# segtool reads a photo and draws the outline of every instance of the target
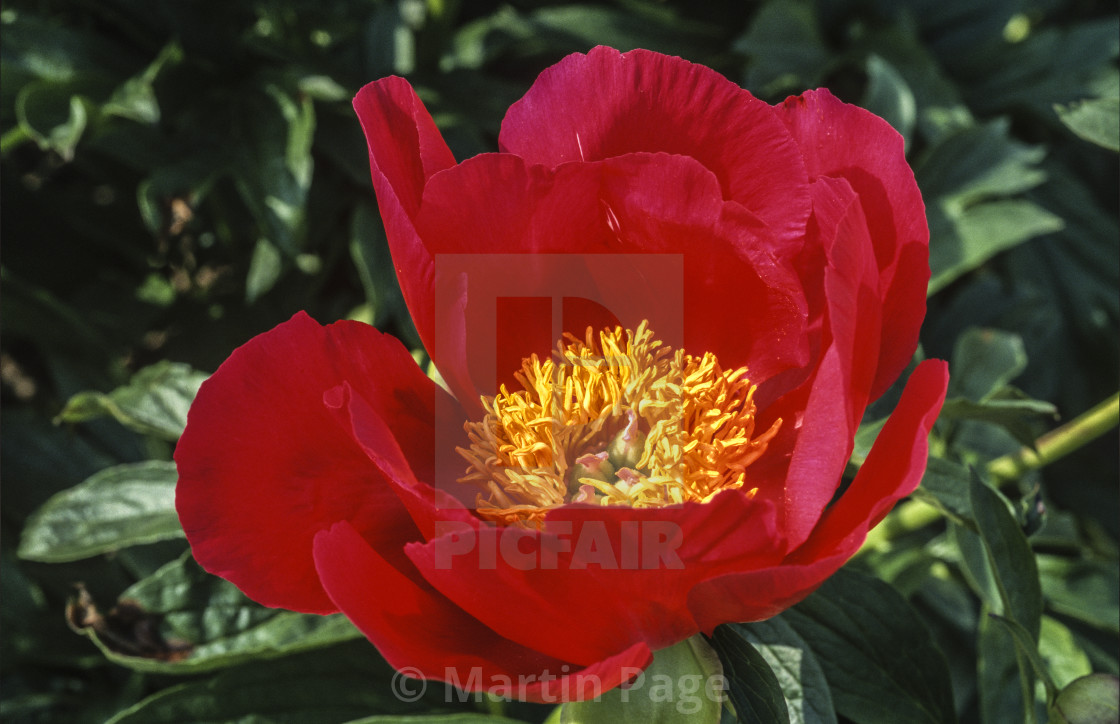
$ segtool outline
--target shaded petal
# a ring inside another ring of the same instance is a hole
[[[663,152],[693,157],[716,175],[724,198],[743,204],[769,227],[776,240],[801,236],[808,215],[807,180],[802,159],[772,108],[711,69],[676,58],[638,49],[624,54],[607,47],[596,47],[586,55],[571,54],[541,74],[524,97],[511,106],[504,119],[499,140],[501,150],[516,154],[530,163],[554,167],[567,162],[599,160],[635,152]]]
[[[926,290],[930,273],[928,259],[929,235],[923,202],[912,172],[905,159],[903,139],[887,122],[864,109],[841,102],[824,89],[788,99],[777,109],[799,146],[810,178],[835,177],[846,179],[860,197],[874,244],[884,305],[883,338],[892,341],[880,349],[879,369],[871,392],[873,399],[883,393],[908,364],[917,345],[919,328],[925,313]]]
[[[492,690],[502,695],[504,686],[512,686],[511,695],[528,701],[549,702],[590,697],[635,677],[652,659],[652,652],[641,642],[626,647],[618,653],[583,669],[510,641],[478,621],[433,589],[409,567],[399,568],[382,558],[348,522],[341,522],[314,537],[314,556],[323,585],[340,609],[372,641],[390,664],[412,676],[447,681],[468,690]]]
[[[785,484],[786,533],[793,548],[806,540],[840,484],[842,473],[851,454],[855,434],[868,401],[878,362],[882,312],[878,290],[879,278],[867,225],[858,197],[845,180],[822,178],[813,184],[814,212],[812,230],[824,253],[823,288],[824,314],[820,331],[824,356],[809,382],[807,400],[800,391],[779,402],[770,414],[787,415],[800,421]]]
[[[350,431],[355,441],[382,473],[386,484],[390,486],[407,510],[424,540],[436,537],[438,528],[445,532],[453,522],[471,527],[479,526],[480,522],[461,502],[445,490],[462,473],[463,461],[454,449],[466,443],[466,437],[462,432],[462,416],[456,414],[452,420],[441,423],[441,427],[454,427],[460,433],[452,438],[438,441],[436,456],[437,478],[444,486],[433,485],[430,480],[422,482],[418,479],[411,464],[405,456],[388,421],[381,416],[363,399],[355,394],[347,381],[323,397],[327,407],[335,411],[343,428]],[[436,396],[444,399],[448,393],[437,387]],[[391,553],[396,556],[400,552],[394,549]],[[466,488],[455,483],[455,488]],[[448,398],[445,403],[454,403]]]
[[[250,597],[265,605],[321,613],[336,610],[318,582],[310,552],[314,534],[340,520],[352,521],[382,550],[399,550],[406,541],[420,538],[415,526],[379,470],[338,423],[324,402],[324,393],[349,379],[363,393],[370,407],[393,424],[398,446],[418,475],[430,475],[432,462],[432,402],[436,389],[398,341],[362,323],[340,322],[324,328],[303,313],[244,344],[203,384],[188,414],[188,424],[175,452],[179,475],[175,504],[195,557],[204,568],[233,582]]]

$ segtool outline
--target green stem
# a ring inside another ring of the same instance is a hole
[[[1040,437],[1036,442],[1035,449],[1027,448],[991,461],[988,466],[988,472],[1000,482],[1017,479],[1027,472],[1047,465],[1073,452],[1117,426],[1120,421],[1120,393],[1117,393],[1070,422]]]
[[[995,459],[988,464],[987,471],[1001,484],[1020,478],[1026,472],[1037,469],[1071,453],[1120,424],[1120,393],[1117,393],[1070,422],[1040,437],[1036,442],[1035,449],[1024,448],[1017,452]],[[861,552],[873,549],[907,533],[920,529],[941,519],[942,514],[939,509],[920,499],[911,499],[901,502],[892,514],[869,533]]]

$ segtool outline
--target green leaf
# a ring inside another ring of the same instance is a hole
[[[859,724],[895,724],[899,722],[954,722],[953,698],[947,663],[923,622],[894,588],[880,580],[843,569],[830,578],[813,594],[781,616],[811,648],[828,680],[837,712]]]
[[[282,276],[283,268],[283,259],[277,247],[264,238],[257,240],[246,279],[246,302],[251,304],[271,289]]]
[[[402,712],[407,705],[393,697],[385,666],[371,645],[361,643],[269,661],[257,661],[223,671],[215,676],[166,688],[119,713],[108,724],[170,724],[268,722],[279,724],[306,722],[348,722],[368,715],[369,711]]]
[[[964,274],[975,269],[996,255],[1035,237],[1062,229],[1063,220],[1030,201],[1013,199],[980,204],[966,210],[953,212],[934,206],[927,207],[931,234],[930,261],[932,272],[928,293],[933,295]]]
[[[722,31],[717,26],[701,23],[680,15],[671,7],[659,8],[640,13],[588,3],[582,4],[545,6],[533,11],[526,16],[532,31],[539,39],[552,40],[557,48],[568,50],[584,49],[597,45],[606,45],[625,52],[637,48],[650,48],[668,54],[695,58],[706,51]]]
[[[720,658],[728,679],[728,693],[740,721],[755,722],[762,724],[788,724],[792,721],[783,688],[767,658],[759,651],[737,627],[730,625],[718,626],[713,633],[713,644],[720,653]]]
[[[796,92],[818,85],[829,64],[830,54],[819,27],[814,4],[803,1],[771,0],[759,9],[746,33],[734,42],[734,50],[747,55],[748,61],[743,86],[759,95],[769,97]]]
[[[260,661],[318,648],[361,637],[360,633],[343,615],[320,616],[266,608],[249,600],[233,584],[203,571],[188,553],[124,591],[120,600],[129,602],[132,620],[148,621],[149,625],[143,629],[133,626],[126,631],[142,638],[136,642],[112,626],[113,636],[106,636],[104,627],[91,625],[83,629],[110,660],[138,671],[174,674],[192,674],[230,666],[253,660]],[[154,631],[158,631],[157,645],[144,647]],[[148,651],[154,648],[155,652],[137,656],[136,650]]]
[[[941,413],[945,419],[974,420],[1000,425],[1013,435],[1021,445],[1033,447],[1040,431],[1035,423],[1041,418],[1057,418],[1057,408],[1048,402],[1031,399],[1017,389],[1005,386],[1001,391],[989,396],[982,402],[977,402],[964,398],[950,398],[944,403]]]
[[[1010,631],[991,616],[989,606],[984,604],[981,610],[977,646],[977,672],[980,720],[984,722],[1020,722],[1037,721],[1028,718],[1033,710],[1025,708],[1024,704],[1029,701],[1033,706],[1033,686],[1029,686],[1024,678],[1028,664],[1022,660],[1022,656]]]
[[[1011,137],[1008,120],[1000,119],[986,124],[967,128],[950,135],[927,151],[915,166],[915,174],[923,195],[940,206],[957,212],[992,198],[1012,196],[1036,187],[1046,179],[1046,173],[1037,166],[1046,154],[1044,148],[1027,145]]]
[[[1055,110],[1064,124],[1080,138],[1113,151],[1120,151],[1120,98],[1099,98],[1074,103],[1064,106],[1056,105]]]
[[[1037,559],[1041,580],[1041,587],[1048,606],[1053,610],[1114,634],[1120,634],[1120,573],[1114,561],[1086,560],[1043,554]]]
[[[1088,655],[1078,644],[1070,629],[1052,617],[1043,616],[1039,641],[1039,652],[1055,685],[1059,688],[1063,688],[1076,679],[1092,673],[1092,666]]]
[[[1021,656],[1036,677],[1044,683],[1048,694],[1048,700],[1053,698],[1057,690],[1050,678],[1048,669],[1039,651],[1038,637],[1034,636],[1015,621],[992,613],[991,618],[1005,628],[1010,634]],[[1028,701],[1033,701],[1033,693]],[[1030,679],[1031,683],[1033,688],[1033,679]],[[1021,661],[1020,666],[1025,665]]]
[[[872,53],[866,61],[866,71],[869,79],[863,100],[860,105],[886,120],[903,136],[908,149],[912,138],[917,118],[917,108],[914,94],[900,73],[886,60]]]
[[[1002,615],[1022,626],[1037,644],[1042,610],[1042,596],[1036,560],[1025,535],[1009,509],[1005,499],[973,473],[970,486],[970,498],[974,517],[994,575],[994,581],[1000,593]]]
[[[970,328],[960,335],[955,346],[952,359],[951,394],[976,402],[983,402],[1003,388],[1026,368],[1027,360],[1021,336],[995,329]]]
[[[1052,118],[1052,107],[1098,94],[1093,92],[1093,82],[1113,64],[1117,54],[1120,31],[1115,13],[1087,22],[1053,24],[1049,27],[1036,28],[1021,42],[1006,44],[980,58],[965,72],[975,81],[965,86],[970,104],[978,114],[988,116],[1024,107],[1031,108],[1038,117]]]
[[[748,624],[731,624],[717,629],[717,633],[726,628],[732,633],[746,640],[764,658],[777,679],[785,700],[791,724],[833,724],[837,721],[827,681],[821,668],[808,645],[782,617],[778,616],[765,621]],[[731,685],[733,690],[736,683],[733,679]]]
[[[390,715],[377,715],[349,721],[344,724],[521,724],[521,720],[516,720],[503,717],[470,713],[452,713],[446,714]]]
[[[120,387],[107,394],[91,391],[79,393],[69,400],[57,419],[64,422],[81,422],[109,415],[125,426],[138,432],[154,435],[169,440],[177,440],[185,427],[188,410],[200,386],[207,376],[187,365],[164,360],[139,370],[125,386]]]
[[[969,495],[969,470],[963,466],[944,458],[930,457],[920,486],[914,495],[930,503],[952,517],[955,523],[973,527]]]
[[[591,700],[564,703],[559,717],[562,724],[623,724],[628,723],[672,724],[678,722],[697,722],[714,724],[719,722],[726,695],[723,689],[725,671],[713,648],[698,635],[667,648],[656,652],[652,663],[626,688],[616,687]]]
[[[177,474],[174,462],[148,461],[134,464],[123,464],[100,471],[79,485],[55,495],[29,519],[22,533],[18,555],[24,559],[55,563],[77,560],[135,545],[183,537],[174,504]]]
[[[183,52],[179,45],[174,41],[165,46],[157,57],[144,71],[121,84],[113,93],[108,102],[102,106],[102,113],[115,115],[142,123],[155,124],[160,120],[160,110],[153,84],[165,66],[174,65],[182,61]]]
[[[89,125],[92,105],[81,96],[71,92],[69,85],[60,85],[42,81],[26,85],[17,96],[15,110],[20,127],[37,142],[41,149],[55,151],[66,161],[72,160],[78,143]]]

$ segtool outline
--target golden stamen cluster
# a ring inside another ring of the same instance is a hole
[[[755,387],[747,378],[745,368],[725,372],[711,352],[698,357],[662,345],[643,322],[635,332],[618,328],[601,332],[596,341],[590,328],[583,341],[569,334],[559,343],[554,358],[542,361],[534,354],[515,376],[523,389],[511,392],[503,385],[496,397],[482,399],[486,413],[482,421],[466,423],[471,448],[458,450],[470,464],[461,482],[478,486],[478,514],[501,524],[539,524],[550,509],[571,502],[650,507],[694,501],[705,502],[722,490],[744,487],[747,467],[763,453],[781,425],[781,419],[755,437]]]

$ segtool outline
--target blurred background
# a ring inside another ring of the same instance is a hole
[[[170,456],[193,391],[233,348],[303,309],[323,323],[346,317],[367,321],[420,348],[396,283],[372,191],[365,144],[349,101],[362,84],[393,73],[410,78],[459,159],[494,149],[503,111],[554,61],[598,44],[657,50],[711,66],[770,103],[820,85],[884,117],[903,135],[930,215],[932,276],[923,354],[952,360],[955,404],[939,424],[935,445],[945,480],[1017,449],[1116,393],[1120,368],[1117,144],[1120,32],[1116,4],[1089,0],[949,0],[503,2],[442,0],[256,1],[10,0],[0,10],[0,154],[2,457],[0,716],[13,722],[143,721],[349,721],[376,714],[445,711],[443,694],[406,705],[369,681],[392,673],[348,626],[260,609],[191,566],[169,502],[175,479]],[[1042,654],[1063,677],[1117,669],[1118,449],[1114,431],[1068,457],[1005,488],[1036,553],[1046,605]],[[946,651],[961,721],[997,721],[1009,697],[977,662],[991,655],[979,615],[984,585],[968,572],[967,547],[941,517],[896,521],[854,565],[879,575],[907,596]],[[187,641],[212,657],[186,667],[178,663]],[[548,711],[514,706],[505,713],[540,720]],[[108,613],[121,595],[140,603]]]

